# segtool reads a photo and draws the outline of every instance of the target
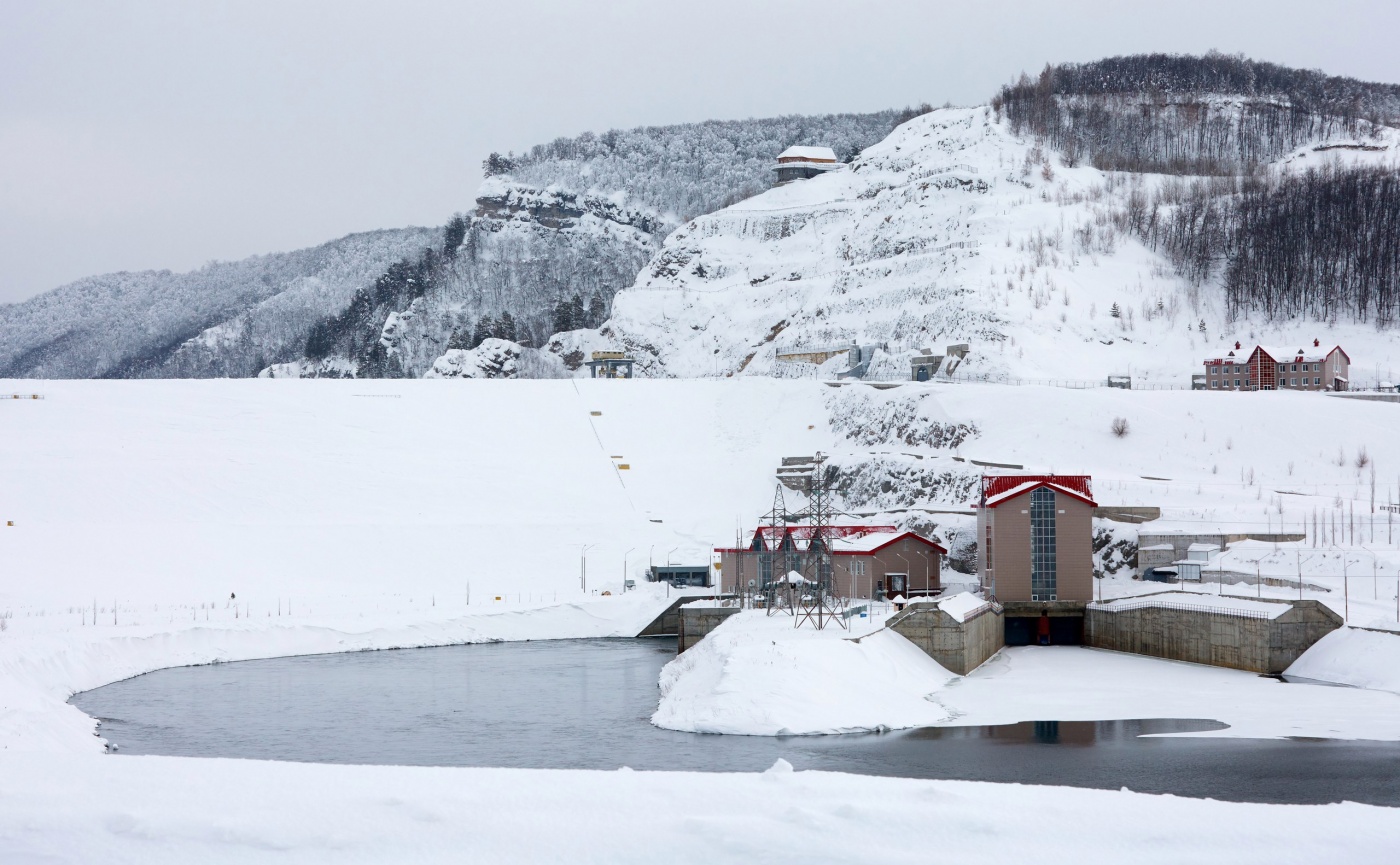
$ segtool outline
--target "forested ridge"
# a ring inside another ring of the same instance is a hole
[[[314,362],[339,358],[363,376],[421,376],[446,348],[473,348],[489,337],[542,347],[553,333],[602,325],[616,293],[630,284],[665,236],[680,223],[771,187],[771,167],[777,154],[792,144],[823,143],[847,159],[885,137],[898,124],[931,108],[922,106],[901,111],[707,122],[582,134],[534,147],[524,155],[491,153],[482,166],[487,179],[473,213],[453,218],[441,247],[395,263],[373,284],[356,293],[349,306],[310,327],[303,357]],[[343,374],[345,363],[320,364],[321,374]]]
[[[1195,283],[1217,276],[1223,289],[1227,313],[1232,319],[1255,312],[1271,320],[1303,318],[1320,321],[1356,320],[1386,326],[1400,320],[1400,172],[1388,167],[1323,165],[1295,174],[1215,178],[1168,185],[1150,198],[1140,192],[1131,193],[1122,219],[1145,241],[1166,254],[1183,276]]]
[[[1105,171],[1178,175],[1148,192],[1134,184],[1120,215],[1121,225],[1164,254],[1193,286],[1218,279],[1230,319],[1257,313],[1268,319],[1357,320],[1392,325],[1400,314],[1400,177],[1394,165],[1343,165],[1328,161],[1330,153],[1385,152],[1390,145],[1379,141],[1387,127],[1400,125],[1400,85],[1374,83],[1217,54],[1201,57],[1155,54],[1111,58],[1091,63],[1048,66],[1035,79],[1025,76],[1000,91],[992,103],[1016,132],[1034,136],[1058,152],[1069,166],[1085,161]],[[1302,172],[1264,167],[1300,150],[1316,164]]]
[[[1214,53],[1203,57],[1152,54],[1111,58],[1091,63],[1048,66],[1034,79],[1024,74],[1017,83],[1003,87],[993,100],[993,108],[1004,113],[1014,132],[1037,135],[1061,153],[1067,165],[1087,162],[1101,169],[1191,175],[1230,175],[1244,173],[1317,139],[1339,135],[1364,136],[1381,126],[1400,122],[1400,85],[1365,82]]]

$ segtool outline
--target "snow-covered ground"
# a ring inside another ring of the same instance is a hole
[[[754,611],[734,616],[663,669],[660,706],[652,722],[672,730],[755,735],[821,734],[921,726],[979,726],[1034,720],[1106,720],[1159,718],[1191,718],[1223,721],[1229,729],[1183,735],[1253,738],[1300,736],[1345,739],[1400,740],[1400,679],[1389,670],[1400,653],[1400,637],[1353,630],[1329,638],[1313,660],[1306,653],[1294,672],[1306,677],[1358,685],[1355,689],[1284,683],[1252,673],[1079,647],[1008,647],[964,678],[951,674],[902,637],[881,627],[884,617],[875,619],[875,632],[795,629],[791,617]]]
[[[849,635],[832,625],[831,630],[793,629],[793,619],[784,613],[769,617],[763,611],[745,611],[733,617],[662,669],[660,706],[651,721],[659,726],[689,732],[758,735],[838,733],[936,725],[952,718],[941,705],[927,698],[954,677],[906,638],[888,630],[879,630],[858,641],[838,638]]]
[[[1067,855],[1086,863],[1303,863],[1388,861],[1400,830],[1400,810],[1346,803],[1322,806],[1269,806],[1067,788],[908,780],[777,770],[750,774],[548,771],[325,765],[140,757],[81,760],[0,756],[0,859],[7,862],[204,863],[287,861],[301,863],[652,863],[752,863],[996,861]]]
[[[44,400],[1,401],[0,615],[0,861],[252,861],[281,853],[297,861],[456,860],[471,850],[483,861],[693,859],[824,857],[926,860],[930,839],[916,829],[885,831],[872,808],[893,796],[932,804],[942,816],[938,839],[946,850],[1081,848],[1084,831],[1098,838],[1086,857],[1179,860],[1159,839],[1190,824],[1188,847],[1236,861],[1279,861],[1327,846],[1372,854],[1396,834],[1391,810],[1233,806],[1111,793],[810,775],[745,776],[292,766],[252,762],[105,757],[87,719],[62,701],[72,691],[164,666],[241,657],[457,642],[627,633],[666,600],[665,590],[616,596],[624,574],[638,580],[647,561],[703,562],[768,507],[779,459],[823,449],[857,462],[883,455],[976,475],[958,456],[1094,474],[1100,502],[1163,505],[1165,522],[1286,523],[1339,498],[1360,513],[1369,475],[1347,464],[1361,445],[1385,474],[1400,462],[1389,406],[1292,394],[1227,395],[955,386],[872,392],[871,400],[914,400],[920,420],[975,424],[978,431],[958,446],[883,429],[841,390],[803,381],[258,381],[214,382],[6,382],[0,391],[43,392]],[[1355,734],[1392,738],[1372,691],[1327,690],[1332,707],[1290,702],[1293,686],[1238,680],[1235,674],[1078,650],[1057,672],[1030,666],[1059,654],[1007,654],[1009,668],[947,683],[935,704],[922,699],[942,675],[927,664],[876,681],[911,683],[900,710],[974,723],[1068,712],[1045,682],[1088,674],[1122,687],[1119,718],[1172,714],[1219,718],[1267,736],[1322,729],[1324,708]],[[844,667],[867,671],[908,654],[885,634],[841,653]],[[1322,407],[1333,426],[1322,446],[1247,431],[1284,428]],[[870,712],[852,721],[828,707],[827,728],[871,725]],[[1121,414],[1134,422],[1128,439],[1111,438],[1107,420]],[[850,826],[804,846],[802,826]],[[1383,615],[1384,597],[1352,615],[1366,623]],[[1157,684],[1205,689],[1170,702]],[[1035,819],[992,820],[1010,802]],[[588,594],[579,589],[580,553],[587,555]],[[1019,711],[1002,684],[1028,691]],[[923,503],[958,509],[932,488]],[[1125,579],[1104,581],[1114,590],[1142,587]],[[1292,711],[1293,725],[1259,716]]]

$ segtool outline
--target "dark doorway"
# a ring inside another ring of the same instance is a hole
[[[1038,621],[1038,617],[1006,617],[1004,621],[1005,644],[1011,646],[1021,646],[1030,645],[1034,642]]]
[[[1049,618],[1050,624],[1050,644],[1055,645],[1083,645],[1083,616],[1054,616]]]
[[[1004,622],[1004,634],[1005,644],[1009,646],[1037,645],[1040,641],[1038,636],[1040,621],[1040,616],[1032,617],[1005,617]],[[1083,616],[1049,616],[1049,644],[1054,645],[1083,645]]]

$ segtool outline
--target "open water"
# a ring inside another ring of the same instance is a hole
[[[71,702],[100,721],[100,733],[123,753],[342,763],[590,769],[761,771],[782,757],[798,768],[890,776],[1052,784],[1274,803],[1360,802],[1400,806],[1400,743],[1200,738],[1149,738],[1143,734],[1223,728],[1210,720],[1037,721],[1004,726],[926,728],[877,734],[777,738],[688,734],[654,728],[648,720],[656,705],[658,672],[675,654],[674,639],[537,641],[283,658],[162,670],[79,694]]]

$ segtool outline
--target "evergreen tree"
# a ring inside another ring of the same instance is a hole
[[[443,257],[448,260],[455,259],[459,248],[462,244],[467,232],[467,222],[461,214],[455,214],[444,229]]]
[[[582,298],[578,293],[574,294],[569,303],[569,314],[572,325],[571,329],[580,329],[588,326],[588,316]]]
[[[606,320],[607,314],[606,304],[600,294],[595,291],[588,304],[587,326],[595,328],[598,327]]]

